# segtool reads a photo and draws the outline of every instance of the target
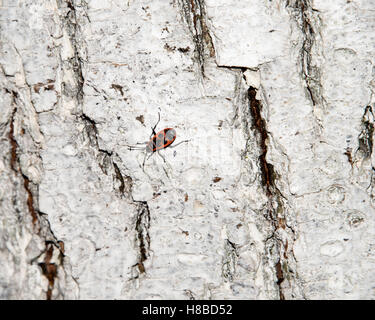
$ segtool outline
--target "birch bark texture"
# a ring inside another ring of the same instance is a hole
[[[0,109],[0,299],[375,299],[375,185],[373,148],[375,71],[375,0],[126,0],[1,0],[0,5]],[[143,149],[160,115],[157,130],[170,127],[177,131],[176,146],[150,155]]]

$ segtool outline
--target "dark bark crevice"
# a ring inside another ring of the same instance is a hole
[[[138,261],[136,265],[138,268],[140,274],[145,273],[146,269],[145,270],[144,262],[148,259],[149,255],[150,245],[150,237],[149,233],[150,223],[150,212],[149,207],[146,201],[139,201],[138,203],[136,225],[136,241],[138,244],[139,250],[139,254]]]
[[[78,106],[81,106],[83,99],[84,94],[83,91],[84,82],[85,80],[83,75],[82,60],[79,49],[80,41],[78,38],[79,30],[80,27],[78,22],[77,15],[76,5],[74,0],[65,0],[66,7],[63,22],[64,27],[70,39],[71,44],[74,52],[74,56],[70,59],[69,63],[74,73],[76,82],[76,86],[72,93],[75,95],[78,102]],[[69,90],[64,90],[65,92],[70,94]],[[60,0],[60,9],[62,8]]]
[[[374,123],[374,117],[373,110],[371,106],[366,106],[362,119],[361,124],[362,130],[359,136],[358,137],[358,141],[359,147],[358,145],[357,154],[360,150],[362,158],[366,159],[370,158],[372,154],[373,148]]]
[[[265,208],[265,218],[271,223],[272,229],[271,233],[265,241],[267,250],[269,257],[269,261],[273,261],[273,257],[277,257],[277,261],[274,265],[276,278],[276,284],[279,290],[279,296],[280,300],[286,299],[284,288],[285,280],[297,277],[289,263],[289,259],[296,261],[290,248],[289,242],[294,242],[295,231],[287,222],[285,198],[277,186],[276,180],[280,177],[271,163],[267,161],[268,143],[270,138],[267,129],[267,123],[262,114],[263,103],[257,99],[257,89],[250,86],[247,91],[247,97],[249,105],[249,111],[252,122],[252,129],[255,130],[258,141],[259,150],[260,154],[258,160],[261,176],[261,183],[267,197],[268,202]],[[279,234],[279,230],[284,230],[289,233],[288,240],[283,240]]]
[[[31,189],[30,181],[28,177],[23,173],[20,165],[18,155],[18,151],[19,145],[17,141],[16,136],[14,124],[16,114],[18,109],[16,103],[16,99],[18,96],[17,92],[12,91],[13,101],[12,101],[15,106],[12,113],[9,123],[9,130],[8,137],[10,145],[10,168],[14,171],[16,175],[22,177],[24,189],[27,195],[27,199],[26,201],[28,210],[30,214],[32,219],[32,223],[35,228],[38,222],[38,216],[37,211],[34,204],[34,195]]]
[[[208,28],[207,23],[207,17],[204,0],[180,0],[181,10],[183,18],[189,29],[192,36],[195,48],[196,59],[202,76],[205,77],[205,61],[209,58],[215,57],[215,49],[213,43],[212,37]]]
[[[61,241],[54,242],[52,241],[46,241],[45,245],[46,245],[44,253],[44,257],[43,261],[38,264],[41,269],[43,274],[48,280],[48,285],[46,295],[46,300],[51,300],[54,287],[55,287],[55,282],[58,275],[59,266],[63,266],[64,262],[64,243]],[[53,254],[55,249],[59,250],[58,257],[58,263],[52,262],[53,258]]]
[[[10,147],[10,157],[9,164],[11,169],[14,173],[17,180],[20,179],[20,185],[23,185],[24,192],[26,195],[26,207],[30,215],[33,228],[33,232],[41,238],[45,239],[46,249],[42,252],[37,257],[30,260],[31,265],[40,257],[45,254],[44,262],[38,264],[41,269],[42,273],[48,280],[48,287],[46,293],[46,299],[49,300],[52,298],[52,294],[59,267],[64,268],[63,263],[63,242],[56,238],[47,219],[43,213],[39,211],[38,204],[38,200],[39,194],[38,185],[32,182],[22,169],[19,156],[24,150],[19,150],[23,144],[18,142],[25,134],[24,128],[19,131],[21,132],[16,132],[15,127],[16,116],[19,114],[17,112],[23,110],[17,106],[19,95],[16,91],[7,92],[13,95],[12,103],[14,106],[9,122],[9,129],[8,136]],[[58,264],[51,262],[53,249],[53,246],[57,247],[61,252],[61,258]]]
[[[257,89],[253,87],[249,87],[248,92],[248,97],[249,103],[250,113],[252,117],[252,126],[256,131],[259,137],[259,143],[260,151],[259,162],[261,173],[262,180],[262,184],[266,191],[267,196],[271,196],[274,191],[275,185],[275,173],[273,165],[266,160],[267,151],[268,131],[267,133],[266,123],[261,114],[262,109],[262,105],[260,101],[256,99]]]
[[[302,76],[306,86],[307,93],[314,107],[316,105],[325,106],[325,100],[323,96],[323,88],[321,82],[321,74],[320,69],[313,60],[314,50],[317,50],[318,39],[320,38],[320,25],[322,24],[319,11],[313,8],[310,0],[288,0],[285,6],[291,8],[291,14],[302,32],[302,45],[300,51],[300,61]]]
[[[222,277],[226,280],[232,282],[234,278],[236,271],[237,262],[239,254],[238,255],[236,244],[232,242],[228,239],[226,239],[224,245],[225,254],[224,254],[222,266]]]

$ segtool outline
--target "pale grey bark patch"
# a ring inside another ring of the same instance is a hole
[[[374,123],[373,9],[368,1],[247,1],[229,0],[127,1],[40,0],[19,2],[2,8],[0,43],[0,88],[0,298],[7,299],[325,299],[373,298],[375,184],[373,143]],[[177,138],[171,147],[152,153],[147,145],[153,132],[172,127]]]

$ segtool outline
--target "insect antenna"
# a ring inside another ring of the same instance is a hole
[[[150,136],[150,140],[151,138],[151,137],[156,135],[156,131],[155,130],[159,123],[161,118],[160,117],[160,109],[159,107],[158,116],[158,120],[154,127],[151,127],[152,132]],[[146,150],[145,155],[142,166],[142,170],[144,171],[144,168],[146,160],[147,160],[153,155],[154,151],[153,150],[147,158],[148,151],[147,153],[147,147],[146,145]],[[150,142],[146,142],[146,144],[148,143]]]
[[[158,113],[158,120],[154,127],[150,128],[152,129],[152,134],[151,132],[150,139],[153,135],[157,135],[156,134],[155,130],[160,121],[160,110]]]

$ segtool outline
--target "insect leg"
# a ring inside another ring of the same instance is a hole
[[[127,146],[128,148],[128,150],[143,150],[146,148],[137,146],[129,146],[131,145]]]
[[[152,152],[147,158],[147,161],[153,154]]]
[[[145,154],[142,166],[143,172],[144,170],[145,163],[146,161],[149,157],[147,159],[147,153],[145,153]]]
[[[164,163],[166,163],[165,157],[159,152],[159,149],[157,152],[159,156],[163,159]]]
[[[159,149],[157,152],[159,156],[163,159],[164,163],[169,167],[167,168],[171,170],[171,168],[167,161],[166,161],[164,157],[159,151]],[[169,180],[170,178],[167,171],[164,167],[163,165],[162,167],[164,172],[168,178]]]
[[[182,141],[174,145],[169,147],[170,148],[174,148],[183,143],[191,141],[192,140],[185,140],[183,141]]]
[[[141,143],[137,143],[134,145],[126,145],[127,148],[128,146],[128,150],[142,150],[146,147],[140,145],[145,145],[149,142],[143,142]]]
[[[147,153],[146,151],[143,163],[143,168],[144,166],[146,161],[152,156],[154,152],[152,152],[147,158]]]

